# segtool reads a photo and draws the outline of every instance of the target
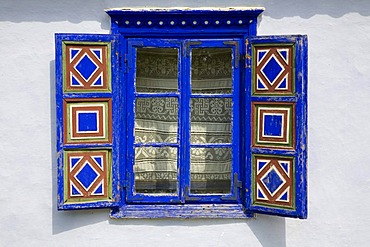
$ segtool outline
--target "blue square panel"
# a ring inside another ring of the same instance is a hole
[[[99,130],[98,121],[99,117],[98,116],[98,112],[79,112],[77,113],[78,117],[78,132],[89,132],[93,131],[94,132]]]
[[[283,114],[277,115],[264,114],[264,119],[263,132],[264,136],[268,136],[281,137],[283,133],[281,132],[283,132],[282,128],[283,128]]]

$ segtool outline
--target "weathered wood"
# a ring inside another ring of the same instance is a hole
[[[303,35],[294,35],[292,36],[271,36],[249,37],[246,42],[247,55],[246,72],[247,78],[253,87],[247,89],[247,94],[251,95],[251,100],[247,102],[246,107],[252,111],[252,120],[246,124],[246,128],[252,131],[246,135],[247,147],[252,146],[246,154],[247,163],[246,176],[252,179],[246,179],[246,187],[251,188],[248,192],[246,198],[246,205],[247,209],[255,212],[292,217],[307,218],[307,37]]]
[[[56,48],[56,80],[57,130],[58,194],[58,210],[110,207],[118,205],[120,195],[119,188],[120,184],[119,178],[119,157],[118,153],[120,139],[118,137],[121,116],[118,112],[120,102],[117,97],[120,85],[118,74],[119,66],[118,45],[118,36],[112,35],[78,34],[55,34]]]
[[[307,37],[299,35],[289,36],[257,36],[257,18],[264,8],[221,8],[215,9],[203,8],[195,9],[110,9],[105,11],[111,16],[111,35],[79,34],[56,34],[56,70],[58,193],[58,210],[110,207],[112,218],[251,218],[255,212],[274,215],[307,218]],[[171,143],[139,143],[134,141],[134,119],[136,98],[176,98],[180,105],[178,141]],[[170,147],[178,149],[178,183],[171,185],[177,193],[169,194],[136,193],[134,183],[134,150],[141,147]],[[232,150],[232,175],[229,194],[190,194],[190,148],[228,148]],[[135,92],[136,73],[135,67],[137,47],[175,48],[178,52],[178,90],[174,92],[153,93],[144,91]],[[232,143],[190,144],[190,113],[189,106],[192,99],[213,99],[232,99]],[[232,91],[223,94],[191,91],[191,48],[229,48],[232,52]],[[110,169],[101,164],[102,160],[98,156],[104,153],[109,159]],[[103,114],[108,121],[96,120]],[[78,162],[85,161],[95,163],[88,165]],[[99,106],[89,105],[93,102],[99,102]],[[68,109],[77,107],[72,114]],[[76,122],[70,125],[78,117],[80,125]],[[103,180],[105,187],[98,187]],[[107,128],[97,130],[102,125]]]
[[[234,218],[234,219],[238,218],[242,219],[249,218],[253,217],[253,214],[245,212],[244,207],[240,204],[185,204],[183,205],[127,205],[123,206],[118,209],[113,209],[111,213],[111,218]]]

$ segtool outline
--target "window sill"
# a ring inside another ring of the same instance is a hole
[[[117,209],[113,209],[110,216],[114,219],[125,218],[144,218],[148,219],[155,218],[218,218],[241,219],[252,218],[254,214],[246,212],[244,207],[240,204],[192,204],[188,204],[186,205],[126,205],[121,207]]]

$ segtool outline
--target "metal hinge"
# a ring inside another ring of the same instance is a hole
[[[247,38],[245,41],[246,52],[245,59],[245,68],[250,68],[251,66],[249,65],[250,63],[251,56],[248,51],[249,47],[249,41]]]
[[[235,52],[236,54],[234,62],[234,67],[237,68],[238,68],[238,67],[240,60],[240,54],[239,43],[236,41],[224,41],[223,43],[226,45],[234,45],[235,47]]]

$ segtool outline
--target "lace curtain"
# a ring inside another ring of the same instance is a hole
[[[135,105],[135,143],[174,143],[178,142],[179,114],[179,103],[177,97],[154,97],[147,98],[137,98]],[[135,187],[138,192],[157,193],[176,193],[177,183],[178,172],[177,167],[178,151],[177,147],[141,147],[135,149]],[[195,144],[231,143],[232,98],[203,97],[190,99],[190,143]],[[137,54],[136,91],[149,93],[178,92],[178,49],[166,48],[139,48]],[[231,70],[231,49],[223,48],[198,48],[192,50],[191,69],[191,87],[192,94],[230,94],[232,81]],[[190,176],[192,193],[228,193],[230,189],[231,165],[231,148],[190,148]]]

